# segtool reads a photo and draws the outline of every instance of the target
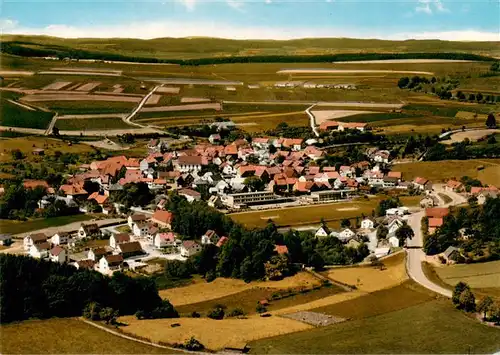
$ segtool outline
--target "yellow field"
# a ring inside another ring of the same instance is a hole
[[[161,297],[169,300],[174,306],[178,306],[206,301],[215,299],[238,293],[256,287],[269,287],[279,289],[286,289],[294,287],[305,286],[311,287],[320,283],[317,278],[308,273],[300,272],[293,276],[277,281],[256,282],[246,283],[242,280],[234,279],[218,278],[212,282],[208,283],[204,281],[187,286],[158,291]]]
[[[419,162],[403,164],[398,164],[396,170],[402,172],[405,180],[410,181],[418,176],[424,177],[434,182],[444,181],[453,178],[460,179],[461,177],[466,175],[472,178],[479,178],[488,180],[492,183],[489,172],[491,170],[485,171],[490,167],[496,167],[500,168],[500,159],[488,159],[474,160],[455,160],[424,162]],[[477,170],[480,165],[485,167],[484,171]],[[500,174],[495,168],[495,174]]]
[[[500,261],[494,261],[485,263],[469,264],[451,265],[436,267],[435,269],[439,277],[448,284],[453,286],[460,281],[466,282],[473,288],[500,288]]]
[[[275,316],[264,318],[257,316],[250,317],[247,319],[234,319],[214,320],[207,318],[184,318],[172,319],[138,320],[133,316],[128,316],[124,317],[120,317],[119,321],[129,325],[122,327],[123,331],[129,334],[144,337],[156,342],[161,341],[167,343],[181,343],[193,336],[201,342],[206,347],[212,350],[218,350],[230,345],[237,346],[248,342],[254,340],[276,335],[306,330],[314,327],[304,323],[285,318]],[[171,328],[172,323],[177,323],[181,326]]]
[[[485,168],[485,169],[478,172],[478,179],[484,184],[493,185],[499,187],[500,187],[500,165],[496,165],[494,166],[490,166]]]
[[[362,214],[371,215],[373,209],[375,209],[379,201],[378,197],[367,200],[360,199],[350,202],[343,202],[320,205],[305,206],[263,211],[237,213],[229,215],[232,219],[249,227],[261,227],[267,224],[268,219],[272,219],[275,224],[279,226],[289,226],[296,225],[315,224],[319,223],[322,217],[326,221],[333,222],[328,225],[333,228],[338,227],[341,219],[348,218],[354,218]]]
[[[327,271],[325,273],[328,278],[352,285],[356,285],[358,290],[366,292],[371,292],[395,286],[403,282],[408,279],[405,268],[404,259],[405,253],[400,253],[384,260],[385,268],[383,271],[373,267],[334,268]]]

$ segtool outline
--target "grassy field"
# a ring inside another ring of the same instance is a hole
[[[500,338],[500,331],[480,324],[475,320],[469,318],[459,311],[453,308],[449,300],[427,302],[410,307],[365,319],[360,319],[301,332],[264,339],[250,343],[251,353],[262,354],[293,354],[330,353],[358,354],[363,353],[395,353],[399,354],[410,353],[438,353],[442,354],[457,353],[491,353],[499,350]]]
[[[328,269],[321,274],[333,280],[343,282],[343,283],[355,286],[359,290],[365,292],[371,292],[396,286],[404,282],[407,278],[404,262],[405,255],[404,253],[400,253],[383,260],[385,266],[383,270],[369,266],[357,267],[344,267]]]
[[[460,281],[466,282],[473,288],[500,288],[500,261],[493,261],[484,263],[468,264],[449,265],[435,268],[436,272],[441,279],[446,283],[453,286]]]
[[[251,212],[237,213],[229,215],[232,219],[249,227],[261,227],[266,225],[268,220],[271,219],[279,226],[287,226],[313,224],[318,224],[322,218],[327,221],[332,228],[338,227],[341,219],[348,218],[352,219],[362,214],[371,215],[373,209],[375,209],[379,201],[377,198],[367,200],[358,200],[350,202],[342,202],[330,204],[287,208],[282,209]]]
[[[80,119],[61,119],[57,120],[55,126],[61,130],[78,130],[105,129],[123,129],[132,128],[134,127],[129,125],[119,118],[109,117],[101,117],[103,118]]]
[[[5,354],[126,354],[153,354],[180,353],[150,346],[116,336],[103,331],[75,319],[59,319],[55,318],[47,320],[32,320],[0,326],[0,331],[2,335],[1,346],[1,352]]]
[[[255,288],[262,288],[285,289],[297,287],[310,287],[319,285],[319,280],[307,272],[300,272],[293,276],[277,281],[256,282],[246,283],[242,280],[236,279],[219,278],[209,283],[200,279],[193,279],[194,283],[188,286],[165,290],[160,290],[160,296],[169,300],[175,307],[191,304],[204,302],[225,297]]]
[[[282,294],[289,294],[288,290],[283,289],[263,288],[257,287],[227,296],[207,301],[177,307],[176,309],[182,314],[188,316],[195,311],[204,316],[218,304],[226,305],[228,312],[236,308],[240,308],[248,315],[256,314],[256,309],[257,303],[261,300],[268,299],[270,304],[266,307],[269,311],[273,311],[293,306],[310,302],[342,292],[343,290],[336,286],[324,287],[318,290],[312,290],[306,293],[300,293],[297,289],[293,290],[294,295],[278,300],[270,300],[273,294],[279,293]]]
[[[101,101],[48,101],[37,103],[39,105],[56,112],[61,115],[86,114],[95,114],[118,113],[128,113],[137,105],[132,102],[123,102]]]
[[[423,197],[423,196],[416,195],[414,196],[399,196],[399,198],[401,202],[404,206],[411,207],[419,206],[420,204],[420,202]]]
[[[43,228],[54,227],[68,224],[70,223],[89,220],[94,217],[87,215],[80,214],[82,215],[77,215],[56,217],[44,219],[40,219],[24,221],[4,220],[0,220],[0,232],[3,233],[16,234],[28,232],[34,230],[45,229]]]
[[[9,93],[2,93],[0,96],[0,125],[4,126],[15,127],[32,128],[45,129],[49,124],[54,114],[50,112],[45,112],[38,110],[29,110],[13,103],[7,100],[15,98]]]
[[[455,178],[459,179],[463,176],[468,176],[474,178],[482,178],[489,177],[488,173],[476,169],[480,166],[484,166],[487,170],[490,167],[499,167],[500,159],[483,159],[481,160],[454,160],[427,162],[418,162],[402,164],[398,164],[394,169],[403,173],[405,180],[409,181],[418,176],[424,177],[434,182],[444,181],[448,179]]]
[[[485,167],[485,169],[478,172],[478,179],[484,184],[496,186],[500,186],[500,164],[498,165],[497,165]]]

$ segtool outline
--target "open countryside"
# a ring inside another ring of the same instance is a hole
[[[500,352],[500,152],[500,39],[498,35],[498,3],[413,1],[403,3],[301,2],[282,3],[177,1],[172,3],[144,2],[141,7],[119,0],[86,6],[68,1],[54,5],[44,1],[30,3],[30,11],[8,1],[2,8],[0,65],[0,349],[8,354],[176,354],[180,353],[219,354],[479,354]]]

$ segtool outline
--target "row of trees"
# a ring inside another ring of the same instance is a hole
[[[64,317],[79,316],[83,314],[85,309],[88,314],[89,304],[93,304],[94,313],[105,319],[112,319],[115,311],[120,315],[131,314],[141,311],[147,316],[160,315],[172,316],[176,314],[168,301],[162,301],[158,293],[154,280],[143,277],[132,278],[122,273],[114,273],[112,277],[105,276],[95,271],[87,270],[78,270],[70,265],[60,264],[28,257],[8,254],[1,254],[0,259],[0,302],[2,306],[0,310],[1,322],[4,323],[32,318]],[[101,314],[102,309],[107,310]]]
[[[500,302],[496,302],[489,296],[483,297],[478,304],[476,302],[476,298],[468,284],[459,281],[456,285],[453,291],[452,298],[452,302],[455,306],[457,308],[469,313],[476,312],[481,312],[483,321],[488,321],[495,322],[495,324],[500,325]]]
[[[448,147],[442,144],[438,143],[430,147],[427,151],[424,158],[428,161],[453,160],[461,160],[485,158],[495,158],[500,156],[500,145],[496,144],[496,140],[490,141],[490,144],[471,144],[469,141],[465,140],[463,142],[455,143]]]
[[[436,230],[433,234],[425,236],[424,241],[424,249],[426,253],[432,255],[440,253],[450,246],[454,246],[462,248],[466,252],[471,252],[477,257],[485,257],[491,260],[500,259],[500,225],[497,220],[500,213],[500,197],[492,198],[486,198],[486,202],[481,206],[473,204],[468,207],[462,207],[445,217],[443,225]]]

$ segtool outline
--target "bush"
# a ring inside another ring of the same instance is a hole
[[[228,315],[228,317],[233,317],[244,316],[245,314],[245,312],[240,308],[234,308]]]
[[[214,271],[212,270],[213,271],[209,271],[206,275],[205,279],[207,282],[211,282],[215,280],[217,276],[216,275]]]
[[[280,293],[276,292],[272,294],[271,297],[272,300],[278,300],[282,298],[283,297]]]
[[[194,310],[191,314],[191,317],[194,318],[199,318],[201,317],[200,313],[199,313],[195,311]]]
[[[221,320],[224,318],[225,314],[224,308],[216,306],[207,314],[207,317],[213,319],[217,320]]]
[[[184,343],[182,347],[183,348],[187,350],[194,351],[200,351],[204,349],[205,348],[203,344],[199,341],[193,337],[192,337]]]
[[[263,305],[259,303],[260,304],[257,304],[256,308],[256,312],[259,313],[263,313],[267,312],[267,308]]]
[[[101,311],[99,312],[99,316],[101,320],[105,321],[106,324],[115,324],[118,316],[118,311],[117,311],[110,307],[108,307],[101,309]]]
[[[87,304],[84,309],[83,314],[84,317],[91,320],[96,321],[100,320],[100,315],[101,307],[99,303],[95,302],[90,302],[92,303]]]

